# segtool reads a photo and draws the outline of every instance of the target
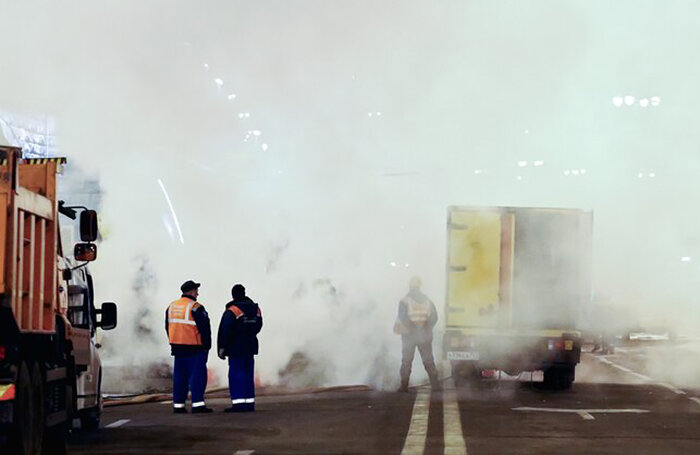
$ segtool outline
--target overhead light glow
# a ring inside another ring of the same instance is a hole
[[[538,161],[534,161],[533,165],[537,167],[544,165],[544,161],[540,160],[536,160]]]
[[[681,256],[681,261],[684,262],[691,262],[692,260],[693,259],[689,256],[683,256],[682,258]]]
[[[649,100],[645,98],[640,100],[639,101],[639,105],[642,107],[647,107],[649,104]]]
[[[619,96],[616,96],[612,98],[612,102],[615,107],[620,107],[623,105],[624,101],[623,97]]]
[[[655,107],[660,105],[661,99],[659,96],[654,96],[652,97],[651,98],[651,105]]]
[[[635,98],[634,96],[628,95],[624,98],[625,103],[627,106],[631,106],[634,104]]]
[[[230,94],[226,97],[230,100],[234,100],[237,96],[238,95],[231,93],[233,94]]]
[[[526,167],[528,164],[528,162],[526,161],[519,161],[518,164],[519,167]]]
[[[652,172],[653,173],[649,173],[648,176],[651,178],[655,178],[656,174]]]
[[[223,85],[223,80],[219,78],[216,78],[214,82],[220,87]]]
[[[570,174],[570,170],[565,170],[564,173],[565,176],[569,176]]]
[[[261,145],[261,147],[263,151],[267,151],[268,149],[268,144],[265,143]]]
[[[641,173],[638,173],[637,177],[640,178],[640,179],[644,177],[644,174],[640,172]]]

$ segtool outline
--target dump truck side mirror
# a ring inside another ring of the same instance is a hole
[[[117,325],[117,308],[115,303],[111,302],[103,302],[100,310],[96,310],[96,314],[100,315],[100,318],[96,325],[104,330],[109,330],[114,329]]]
[[[90,262],[95,260],[97,256],[97,245],[90,243],[76,243],[74,249],[74,255],[75,259],[79,261]]]
[[[81,241],[86,242],[93,242],[97,240],[98,234],[98,227],[97,212],[93,210],[83,210],[80,215],[80,235]]]

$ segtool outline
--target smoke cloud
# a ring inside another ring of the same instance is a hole
[[[453,1],[440,2],[212,1],[201,4],[181,1],[117,2],[0,2],[5,37],[0,42],[0,109],[26,115],[49,115],[56,121],[57,149],[101,185],[102,239],[95,271],[98,300],[119,303],[120,327],[103,338],[111,362],[167,361],[168,351],[162,319],[167,304],[179,296],[179,285],[188,278],[202,282],[200,299],[209,312],[214,331],[234,283],[243,283],[266,317],[257,364],[262,381],[277,382],[296,352],[319,364],[308,383],[368,383],[387,388],[398,374],[399,341],[391,332],[396,306],[413,274],[423,277],[424,291],[441,307],[444,300],[445,220],[447,205],[569,207],[594,210],[594,302],[634,309],[633,317],[663,319],[680,333],[697,332],[700,249],[696,206],[700,206],[698,132],[693,123],[700,96],[696,88],[700,65],[689,58],[700,36],[694,20],[699,8],[694,2],[604,1],[579,2]],[[226,366],[212,355],[209,363],[224,372]]]

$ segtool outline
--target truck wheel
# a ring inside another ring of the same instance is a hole
[[[16,394],[13,419],[14,425],[10,438],[11,452],[23,455],[40,455],[43,433],[43,389],[42,384],[37,385],[33,379],[28,364],[23,361],[19,367],[16,384]],[[38,381],[41,382],[41,376]]]
[[[98,403],[95,407],[80,411],[81,430],[94,431],[99,428],[101,415],[101,385],[102,373],[100,369],[98,378],[97,395],[98,395],[97,399]]]

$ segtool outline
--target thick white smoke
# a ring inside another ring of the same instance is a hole
[[[115,300],[120,306],[120,328],[106,338],[110,353],[123,361],[167,358],[162,312],[186,278],[202,281],[201,297],[216,326],[232,285],[239,281],[262,306],[265,318],[258,364],[262,379],[273,382],[296,350],[323,358],[325,383],[369,382],[384,386],[398,368],[398,341],[390,332],[396,307],[411,274],[422,275],[426,293],[441,307],[444,291],[445,209],[449,204],[577,207],[595,210],[594,279],[597,300],[634,306],[642,317],[663,315],[681,331],[698,327],[698,203],[695,110],[698,103],[697,64],[688,59],[699,32],[693,22],[698,6],[686,1],[663,6],[654,2],[472,2],[206,2],[22,2],[0,1],[4,37],[0,42],[0,109],[56,117],[59,149],[88,174],[98,176],[103,192],[103,238],[96,266],[99,300]],[[612,97],[634,95],[634,105],[616,107]],[[642,107],[638,100],[659,96],[661,105]],[[181,237],[162,188],[166,189],[181,228]]]

